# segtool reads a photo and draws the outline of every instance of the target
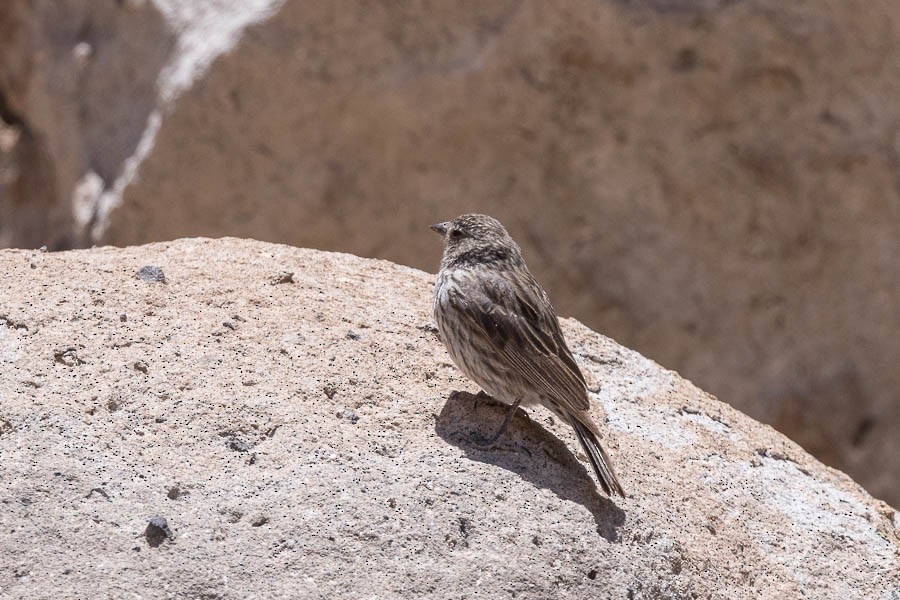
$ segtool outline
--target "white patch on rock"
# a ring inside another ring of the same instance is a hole
[[[184,2],[180,0],[152,0],[178,37],[172,57],[157,79],[158,108],[149,115],[145,129],[133,155],[125,161],[122,170],[108,191],[99,196],[95,210],[87,218],[95,217],[95,224],[91,231],[92,240],[98,241],[108,228],[110,214],[121,202],[125,190],[137,176],[140,165],[153,148],[162,120],[163,111],[197,80],[217,57],[234,47],[246,27],[265,19],[278,10],[285,0],[201,0],[193,2]],[[73,206],[77,216],[80,210],[78,206]],[[73,204],[78,203],[76,190]]]
[[[91,234],[95,241],[99,240],[108,226],[108,216],[121,202],[125,189],[137,176],[138,169],[140,165],[153,148],[154,142],[162,121],[160,110],[154,110],[148,117],[147,124],[133,155],[125,160],[121,173],[116,179],[111,189],[101,194],[97,202],[95,222]]]
[[[697,438],[693,433],[679,425],[679,420],[675,414],[656,411],[649,413],[634,409],[634,405],[628,404],[624,411],[622,406],[614,411],[607,411],[608,418],[607,423],[611,429],[640,437],[644,440],[653,442],[671,450],[678,449],[697,442]]]
[[[762,556],[792,557],[798,568],[788,569],[802,586],[816,585],[804,567],[815,555],[823,553],[833,556],[836,563],[842,562],[839,555],[865,552],[885,574],[891,573],[894,561],[892,544],[880,535],[874,523],[876,515],[857,498],[831,484],[814,478],[804,472],[792,461],[764,456],[753,462],[733,461],[717,455],[705,459],[708,466],[703,482],[715,490],[730,517],[742,520],[742,526],[752,534],[759,546]],[[857,597],[852,577],[843,582],[831,581],[832,585],[845,585],[845,598]],[[757,511],[747,510],[748,496],[761,505]],[[779,513],[785,518],[782,524],[773,523],[772,512]],[[810,545],[810,535],[818,542]]]
[[[18,338],[9,331],[9,329],[0,325],[0,362],[5,363],[14,363],[18,361],[20,356],[19,349],[20,344]]]
[[[88,43],[83,41],[76,44],[72,49],[72,53],[76,66],[82,68],[86,66],[94,52],[94,48]]]
[[[172,101],[198,79],[215,58],[232,48],[238,41],[241,33],[247,26],[263,20],[278,10],[285,0],[208,0],[189,2],[178,0],[152,0],[157,8],[164,16],[173,30],[178,33],[178,40],[173,58],[163,70],[158,85],[161,100],[166,104]]]
[[[701,413],[685,413],[682,417],[686,420],[694,423],[708,430],[713,433],[728,437],[729,439],[733,439],[732,430],[728,425],[714,419],[708,415]]]
[[[97,210],[104,187],[104,182],[102,178],[93,171],[90,170],[83,175],[74,188],[72,202],[73,215],[75,222],[78,226],[82,230],[89,225]]]
[[[611,363],[610,368],[601,370],[586,364],[592,375],[599,383],[599,391],[591,394],[594,399],[600,402],[607,416],[607,424],[611,429],[640,437],[645,440],[653,442],[671,450],[677,449],[696,442],[698,437],[682,425],[680,415],[667,409],[652,407],[638,401],[659,394],[661,389],[672,385],[673,379],[670,372],[661,370],[659,366],[637,353],[624,352],[621,360],[640,365],[642,377],[617,377],[616,363]]]

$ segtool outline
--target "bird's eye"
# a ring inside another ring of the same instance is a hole
[[[463,232],[459,230],[455,229],[450,231],[450,238],[453,239],[457,240],[463,237]]]

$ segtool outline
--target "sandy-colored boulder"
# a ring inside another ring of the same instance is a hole
[[[900,592],[900,523],[894,509],[872,498],[846,475],[824,466],[777,432],[718,401],[670,371],[569,319],[562,324],[575,356],[589,380],[596,416],[629,497],[613,502],[597,494],[571,432],[540,409],[517,416],[495,450],[480,450],[472,441],[495,427],[504,410],[472,394],[478,390],[455,370],[430,327],[431,275],[391,263],[251,241],[191,239],[131,248],[61,252],[0,250],[0,598],[425,598],[551,598],[849,598],[894,600]]]
[[[439,249],[424,225],[471,209],[504,219],[520,239],[532,266],[561,309],[673,368],[752,415],[787,433],[827,463],[851,473],[875,495],[900,504],[900,268],[900,188],[897,183],[900,110],[900,4],[884,1],[817,2],[682,0],[444,3],[309,2],[264,0],[160,0],[31,2],[11,0],[0,23],[0,164],[0,245],[61,247],[97,243],[131,244],[191,235],[237,235],[390,259],[421,268],[435,268]]]

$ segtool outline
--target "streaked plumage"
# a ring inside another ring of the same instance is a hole
[[[529,273],[519,247],[497,220],[485,215],[469,214],[431,227],[444,236],[444,253],[435,289],[434,312],[440,336],[455,364],[491,396],[511,405],[520,400],[523,405],[542,404],[573,427],[605,492],[625,496],[608,458],[599,443],[600,433],[589,412],[589,400],[583,376],[567,346],[547,294]]]

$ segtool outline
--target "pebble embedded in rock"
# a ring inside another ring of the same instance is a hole
[[[271,282],[273,285],[278,284],[287,284],[294,283],[294,273],[285,271],[276,276],[272,278]]]
[[[78,366],[84,364],[85,362],[77,353],[77,349],[73,347],[69,347],[62,350],[58,350],[54,352],[54,358],[56,362],[69,366]]]
[[[145,529],[144,534],[150,547],[159,547],[163,542],[174,538],[174,535],[169,526],[166,518],[161,516],[154,516],[149,519],[147,527]]]
[[[259,527],[265,524],[269,521],[268,517],[261,515],[256,515],[251,521],[251,527]]]
[[[252,445],[244,441],[237,438],[231,438],[227,440],[226,445],[229,449],[238,452],[248,452],[252,447]]]
[[[167,283],[165,275],[163,271],[160,267],[150,265],[146,265],[139,270],[136,274],[137,278],[143,281],[159,283]]]
[[[360,418],[356,412],[348,409],[344,411],[338,411],[335,416],[342,419],[346,419],[348,421],[352,424],[356,424]]]

